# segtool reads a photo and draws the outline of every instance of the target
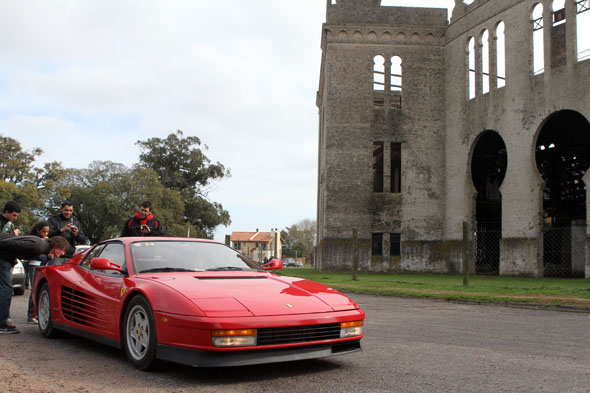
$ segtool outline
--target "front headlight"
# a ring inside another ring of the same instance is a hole
[[[212,340],[212,344],[217,347],[232,347],[253,346],[257,346],[257,329],[232,329],[228,330],[211,330]]]
[[[352,322],[342,322],[340,325],[341,328],[340,333],[340,337],[343,338],[353,337],[362,335],[362,331],[363,321],[354,321]]]

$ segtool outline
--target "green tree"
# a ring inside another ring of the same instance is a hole
[[[58,189],[57,182],[65,176],[65,171],[59,162],[46,163],[42,168],[34,167],[34,160],[43,153],[39,147],[29,151],[23,150],[19,142],[13,138],[0,136],[0,200],[1,208],[6,201],[12,200],[17,202],[23,209],[15,225],[25,233],[28,233],[32,225],[40,218],[44,218],[48,213],[51,206],[51,198],[63,191]]]
[[[151,200],[154,205],[154,212],[163,223],[166,234],[172,236],[185,236],[188,230],[181,213],[184,208],[180,195],[177,191],[166,188],[159,182],[157,173],[152,170],[136,166],[130,169],[124,165],[107,161],[94,161],[85,169],[71,169],[62,185],[70,190],[69,200],[74,204],[74,213],[81,223],[84,231],[92,243],[119,236],[125,221],[132,216],[141,202],[146,199]]]
[[[315,220],[305,219],[289,227],[286,227],[282,233],[285,239],[285,245],[289,252],[290,257],[294,255],[297,250],[297,255],[309,257],[313,255],[316,235],[316,224]]]
[[[141,148],[140,161],[140,166],[152,169],[157,173],[160,181],[165,187],[176,190],[180,193],[184,206],[183,216],[185,221],[191,224],[196,229],[192,236],[205,237],[212,237],[215,229],[219,225],[227,225],[231,223],[230,216],[220,203],[209,201],[207,187],[213,182],[232,175],[220,162],[212,163],[202,150],[208,150],[205,144],[201,150],[201,140],[195,136],[184,137],[182,131],[178,130],[177,132],[169,135],[166,139],[156,138],[151,138],[145,141],[138,141],[137,145]]]
[[[39,147],[29,152],[23,150],[20,142],[12,138],[0,136],[0,178],[6,182],[18,185],[22,184],[27,178],[33,167],[33,163],[36,157],[42,154],[43,152]]]

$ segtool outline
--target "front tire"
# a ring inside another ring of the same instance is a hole
[[[39,293],[37,300],[37,309],[38,325],[41,335],[47,338],[52,338],[58,336],[58,331],[54,328],[52,324],[51,309],[51,302],[49,288],[48,284],[44,283]]]
[[[124,320],[123,343],[126,355],[132,364],[139,370],[149,370],[156,364],[156,334],[153,313],[148,301],[142,296],[135,296],[129,303],[126,309]]]
[[[21,288],[15,288],[14,287],[13,292],[15,296],[20,296],[24,295],[25,291],[25,288],[23,287],[19,287]]]

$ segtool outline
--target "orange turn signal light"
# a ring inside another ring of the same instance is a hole
[[[363,326],[363,322],[361,319],[361,321],[343,322],[340,325],[341,329],[348,328],[362,326]]]
[[[253,336],[257,335],[257,329],[232,329],[230,330],[212,330],[211,332],[212,336],[217,337],[243,336]]]

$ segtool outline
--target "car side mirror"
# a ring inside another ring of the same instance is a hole
[[[121,272],[122,268],[120,265],[114,263],[107,258],[103,258],[97,257],[98,258],[93,258],[90,263],[90,266],[92,270],[112,270]]]
[[[283,264],[281,260],[277,259],[272,259],[272,260],[265,264],[261,266],[264,270],[279,270],[283,268]]]

